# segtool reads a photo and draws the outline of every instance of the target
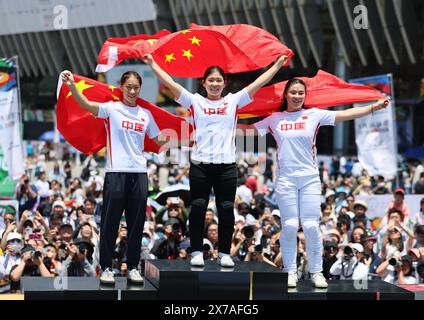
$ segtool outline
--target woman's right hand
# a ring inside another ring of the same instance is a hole
[[[150,66],[153,64],[154,60],[151,54],[148,54],[144,55],[144,56],[142,60],[144,63]]]
[[[64,70],[60,75],[62,81],[65,85],[70,86],[73,84],[74,84],[74,78],[72,73],[68,70]]]

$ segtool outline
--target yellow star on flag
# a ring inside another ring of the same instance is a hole
[[[175,56],[174,58],[174,53],[170,53],[172,54],[167,54],[165,55],[166,59],[165,62],[167,63],[173,61],[171,60],[176,60]]]
[[[185,34],[191,32],[191,30],[187,29],[180,32],[183,34]]]
[[[155,39],[150,39],[146,40],[150,45],[153,45],[159,40]]]
[[[191,41],[191,44],[195,44],[199,46],[200,46],[200,42],[203,41],[199,39],[194,36],[192,36],[194,37],[187,39]]]
[[[85,83],[85,80],[80,80],[79,82],[75,84],[76,87],[79,92],[83,93],[83,91],[89,88],[90,88],[95,86],[91,85]],[[66,97],[67,98],[72,95],[72,93],[70,90],[68,94]]]
[[[111,91],[112,91],[113,93],[114,89],[116,89],[116,87],[112,85],[110,85],[108,86]]]
[[[185,52],[181,55],[187,57],[188,60],[190,61],[191,58],[194,57],[191,53],[189,48],[189,50],[186,50],[182,49],[183,52]]]
[[[120,98],[114,95],[111,96],[114,98],[114,99],[119,101],[120,99]]]

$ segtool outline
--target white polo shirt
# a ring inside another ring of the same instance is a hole
[[[277,143],[278,148],[277,155],[280,175],[290,177],[298,177],[319,174],[318,166],[316,162],[316,147],[315,143],[317,134],[320,126],[330,125],[334,126],[336,112],[322,109],[313,108],[311,109],[303,109],[297,112],[276,112],[259,122],[255,123],[255,126],[258,130],[260,135],[264,135],[270,131]]]
[[[150,138],[154,138],[158,136],[160,131],[151,113],[147,110],[139,106],[131,107],[125,105],[120,102],[109,102],[99,104],[99,110],[98,117],[106,120],[105,124],[107,135],[107,155],[106,172],[130,172],[143,173],[147,172],[146,160],[143,153],[145,134]]]
[[[230,93],[224,97],[218,100],[211,100],[204,97],[197,93],[193,94],[184,89],[179,98],[174,100],[183,107],[191,110],[191,114],[194,122],[194,139],[195,143],[192,149],[191,156],[191,160],[207,163],[231,163],[235,162],[236,155],[235,138],[235,131],[237,123],[237,109],[242,107],[252,102],[246,89],[244,89],[234,94]]]

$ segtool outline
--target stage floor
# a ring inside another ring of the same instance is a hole
[[[192,268],[187,260],[147,260],[145,271],[145,281],[143,285],[131,285],[124,277],[116,277],[116,283],[112,286],[101,285],[98,278],[90,277],[45,278],[37,277],[22,277],[21,284],[25,300],[168,300],[236,300],[240,301],[259,300],[413,300],[417,297],[412,291],[378,280],[371,280],[357,283],[353,281],[339,280],[329,281],[328,289],[315,289],[311,281],[300,280],[296,289],[287,289],[287,274],[265,263],[251,262],[237,262],[234,268],[222,268],[215,262],[208,261],[204,268]]]

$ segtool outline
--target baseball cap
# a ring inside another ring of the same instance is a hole
[[[353,243],[351,246],[351,248],[356,250],[357,251],[362,253],[363,251],[364,253],[364,249],[362,245],[358,243]]]
[[[276,216],[280,218],[280,211],[278,209],[274,209],[272,212],[272,216]]]
[[[29,245],[25,245],[23,249],[21,251],[21,255],[22,255],[28,252],[34,252],[36,251],[34,247],[28,244]]]
[[[366,202],[362,200],[356,200],[354,203],[353,209],[354,208],[357,206],[362,206],[366,209],[364,210],[368,210],[368,207]]]
[[[53,202],[52,208],[56,208],[54,207],[59,206],[61,207],[65,210],[66,210],[66,206],[64,202],[60,200],[56,200],[58,201]]]
[[[22,235],[20,233],[16,232],[10,232],[7,237],[7,239],[6,237],[7,242],[14,240],[18,240],[22,241]]]
[[[328,198],[330,196],[334,196],[335,194],[335,193],[332,189],[328,189],[325,194],[325,198]]]
[[[397,188],[394,193],[396,194],[397,193],[401,193],[404,197],[406,193],[405,192],[402,188]]]

